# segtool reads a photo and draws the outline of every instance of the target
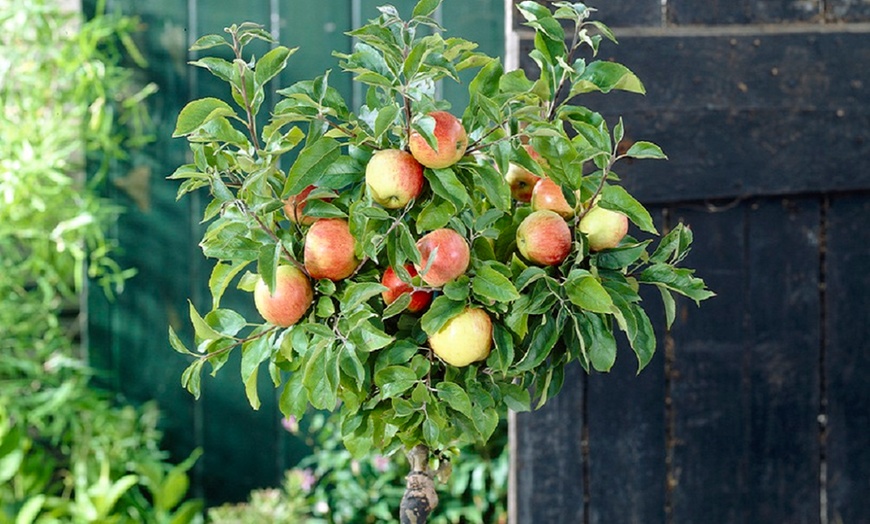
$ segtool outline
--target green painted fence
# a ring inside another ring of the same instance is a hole
[[[202,399],[195,401],[179,384],[186,360],[170,349],[166,336],[170,324],[189,341],[188,298],[201,310],[207,310],[207,281],[211,267],[196,245],[204,227],[200,223],[203,202],[195,197],[176,202],[177,183],[165,179],[178,166],[187,162],[187,142],[171,138],[177,114],[188,101],[205,96],[228,98],[228,89],[209,74],[186,63],[197,58],[187,51],[191,43],[204,34],[219,33],[230,24],[251,21],[265,25],[283,45],[300,47],[286,73],[278,80],[280,87],[333,70],[331,82],[349,100],[358,101],[348,75],[339,72],[332,50],[349,52],[353,42],[344,33],[363,21],[377,16],[376,6],[386,2],[367,0],[147,0],[115,0],[109,8],[140,17],[145,26],[139,44],[150,65],[141,80],[155,82],[161,91],[149,100],[157,140],[144,151],[136,153],[112,173],[112,198],[129,209],[118,222],[116,234],[122,251],[122,263],[139,270],[122,294],[109,302],[94,291],[88,302],[88,343],[91,361],[105,372],[103,383],[131,401],[157,400],[163,411],[167,445],[179,459],[198,446],[206,451],[194,472],[193,495],[205,497],[211,503],[244,499],[251,488],[278,485],[284,471],[306,453],[304,445],[282,429],[275,397],[269,395],[268,376],[261,377],[262,408],[255,412],[249,406],[232,360],[217,378],[204,379]],[[485,53],[501,57],[504,46],[503,2],[499,0],[445,0],[438,14],[449,33],[479,42]],[[464,85],[443,84],[443,94],[461,114],[466,97]],[[240,311],[253,308],[250,294],[225,294],[224,304]],[[408,15],[414,3],[410,0],[395,0],[391,3]]]

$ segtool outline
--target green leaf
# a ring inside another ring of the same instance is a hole
[[[530,410],[531,398],[529,390],[513,383],[500,383],[499,388],[504,402],[508,408],[515,412],[525,412]]]
[[[614,306],[612,299],[600,282],[592,274],[585,270],[574,270],[569,275],[564,284],[564,288],[569,300],[575,305],[583,310],[600,313],[612,313]]]
[[[369,282],[362,283],[352,283],[348,285],[342,297],[342,308],[345,312],[353,310],[365,302],[374,297],[378,296],[383,292],[389,289],[379,283]]]
[[[421,327],[427,334],[432,335],[442,328],[449,320],[456,316],[464,310],[466,306],[465,301],[455,301],[443,295],[435,298],[427,311],[421,318]]]
[[[270,80],[279,74],[285,67],[290,56],[296,52],[298,48],[290,49],[284,46],[277,46],[269,51],[256,62],[255,69],[255,82],[257,86],[263,86]]]
[[[337,402],[337,368],[335,364],[332,343],[319,343],[310,353],[304,369],[303,383],[308,393],[310,403],[315,409],[333,410]]]
[[[193,395],[195,399],[199,399],[201,392],[201,377],[202,369],[206,361],[205,359],[195,359],[183,372],[181,378],[181,385]]]
[[[175,351],[184,355],[194,355],[185,345],[175,331],[172,326],[169,326],[169,341],[171,346]]]
[[[218,309],[223,294],[237,274],[251,263],[243,260],[232,263],[217,262],[213,268],[208,283],[212,299],[212,309]]]
[[[455,383],[447,381],[443,381],[436,384],[437,397],[453,409],[469,417],[473,417],[472,406],[470,398],[462,387]]]
[[[281,412],[285,417],[294,416],[299,417],[303,416],[306,411],[308,404],[308,397],[302,380],[304,375],[300,370],[292,373],[286,382],[279,398],[279,408]]]
[[[541,322],[535,329],[529,342],[527,351],[516,367],[517,372],[529,371],[539,366],[549,355],[558,340],[560,333],[559,324],[555,318],[541,317]]]
[[[627,157],[639,159],[667,159],[667,157],[659,146],[650,142],[643,141],[639,141],[632,144],[628,150],[623,154]]]
[[[179,137],[188,135],[215,118],[235,116],[235,112],[225,101],[215,98],[207,97],[190,102],[180,112],[177,120],[176,127],[173,133],[173,137]]]
[[[392,104],[381,108],[378,112],[375,122],[374,131],[374,138],[379,139],[395,122],[400,113],[400,109],[398,105]]]
[[[601,200],[597,203],[603,208],[621,212],[626,215],[629,219],[643,231],[654,234],[659,234],[649,213],[643,205],[641,204],[621,186],[606,184],[601,195]]]
[[[483,190],[484,194],[489,202],[498,209],[506,212],[511,210],[511,197],[510,188],[504,177],[497,171],[495,167],[487,163],[479,163],[474,167],[473,172],[475,179],[475,183]]]
[[[258,410],[261,404],[259,397],[257,388],[258,378],[258,368],[254,368],[253,372],[245,379],[243,381],[245,388],[245,393],[250,405],[253,410]]]
[[[384,368],[379,371],[375,374],[375,384],[381,389],[381,398],[385,399],[394,397],[400,395],[412,387],[418,380],[416,375],[413,370],[406,366],[395,365]]]
[[[261,363],[270,358],[272,351],[272,338],[268,335],[261,335],[262,331],[255,331],[252,338],[243,343],[241,347],[242,355],[240,369],[242,381],[247,385],[251,380],[252,375],[256,375],[258,369]]]
[[[596,91],[607,93],[615,89],[644,94],[646,90],[639,78],[624,65],[608,61],[594,61],[587,65],[583,72],[577,79],[572,87],[569,98],[578,94]]]
[[[665,285],[655,285],[660,292],[665,312],[666,322],[666,328],[670,329],[675,319],[676,313],[676,304],[673,296],[670,290]]]
[[[693,300],[698,304],[703,301],[716,295],[707,288],[703,280],[694,276],[694,270],[683,268],[676,268],[667,264],[659,263],[648,267],[641,273],[639,281],[646,283],[650,283],[664,286],[668,289],[681,294]]]
[[[417,218],[416,225],[418,233],[435,230],[446,226],[451,219],[456,215],[456,207],[448,201],[436,198],[431,201],[422,209]]]
[[[230,45],[223,35],[216,34],[210,34],[198,38],[194,44],[190,48],[191,51],[200,51],[223,45],[230,46]]]
[[[299,155],[289,170],[281,198],[286,198],[291,195],[296,195],[308,186],[313,184],[326,173],[331,165],[339,158],[341,145],[337,140],[327,137],[323,137],[315,142],[308,145],[300,151]]]
[[[412,13],[412,17],[428,17],[432,15],[437,9],[441,2],[441,0],[420,0],[415,6]]]
[[[637,356],[638,364],[638,373],[644,369],[654,356],[657,341],[655,336],[654,329],[648,316],[642,308],[636,304],[632,304],[631,308],[634,314],[636,320],[637,330],[630,339],[632,348]]]
[[[221,334],[227,337],[233,337],[247,325],[246,319],[241,315],[235,311],[228,309],[212,309],[204,318],[207,324],[212,327]]]
[[[510,302],[519,298],[519,294],[514,286],[508,278],[493,268],[489,263],[480,267],[472,279],[472,290],[477,296],[497,302]]]
[[[514,339],[509,330],[500,321],[493,323],[493,338],[495,347],[486,361],[487,366],[498,372],[506,373],[513,362],[515,355]]]
[[[211,340],[223,338],[223,336],[212,328],[200,315],[193,304],[192,301],[188,300],[189,304],[189,311],[190,319],[194,328],[195,333],[198,338],[202,340]]]
[[[443,169],[426,169],[425,174],[430,186],[435,193],[443,199],[452,203],[459,210],[463,209],[469,201],[468,193],[465,187],[459,180],[451,168],[445,168]]]
[[[610,370],[615,362],[617,345],[612,331],[601,316],[594,314],[586,314],[585,316],[590,327],[591,345],[589,348],[589,358],[593,368],[598,371],[602,372],[606,372]]]
[[[350,340],[358,345],[359,349],[365,351],[369,352],[384,348],[393,342],[394,338],[375,326],[369,322],[365,322],[352,331],[349,335]]]

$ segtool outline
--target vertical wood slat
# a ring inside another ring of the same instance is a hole
[[[514,414],[511,423],[511,449],[510,456],[513,479],[512,512],[509,516],[512,524],[553,523],[582,523],[584,518],[583,434],[583,412],[586,378],[582,369],[576,363],[567,367],[564,385],[561,392],[540,409],[532,412]]]
[[[831,197],[826,219],[825,331],[827,338],[825,347],[826,419],[827,499],[829,522],[858,523],[867,522],[870,515],[870,438],[870,391],[866,383],[870,374],[870,249],[870,230],[865,226],[870,213],[870,192]]]

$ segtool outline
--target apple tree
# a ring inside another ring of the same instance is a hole
[[[201,250],[215,263],[208,282],[212,300],[208,312],[189,307],[195,338],[191,347],[170,328],[171,347],[192,358],[181,383],[198,397],[204,367],[217,374],[233,351],[241,353],[240,373],[252,408],[258,409],[258,372],[269,372],[283,414],[301,417],[310,408],[338,412],[343,442],[352,454],[407,452],[412,466],[401,511],[403,522],[423,521],[438,501],[431,478],[446,471],[458,444],[488,441],[507,409],[521,411],[544,405],[562,386],[565,366],[575,360],[587,371],[608,372],[617,357],[617,336],[624,337],[642,371],[655,353],[656,339],[638,290],[645,285],[660,290],[668,326],[675,320],[675,293],[699,302],[713,295],[691,269],[680,266],[692,244],[692,230],[680,224],[660,237],[648,211],[621,186],[617,171],[623,159],[665,159],[660,147],[642,140],[623,148],[623,121],[611,122],[579,103],[585,93],[617,90],[644,93],[642,81],[625,66],[596,58],[600,45],[617,40],[583,3],[555,2],[550,8],[527,0],[517,7],[536,35],[530,57],[540,69],[535,79],[477,51],[474,42],[446,35],[432,16],[440,0],[420,0],[407,20],[390,4],[379,8],[379,16],[349,33],[356,43],[351,53],[334,53],[339,68],[365,87],[362,106],[352,109],[330,82],[332,72],[279,89],[275,107],[264,107],[267,86],[286,67],[295,50],[278,44],[261,26],[247,22],[199,39],[192,48],[199,52],[230,48],[231,59],[207,55],[191,63],[227,82],[231,103],[211,97],[192,101],[179,113],[175,135],[189,140],[193,162],[179,167],[170,178],[180,181],[179,196],[201,189],[209,192]],[[468,107],[456,108],[436,97],[436,82],[453,81],[471,70]],[[249,293],[260,317],[221,307],[222,296],[232,285]],[[271,45],[259,58],[246,53],[246,46],[257,39]]]

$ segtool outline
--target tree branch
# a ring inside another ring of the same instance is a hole
[[[406,478],[406,489],[400,505],[400,524],[425,524],[431,511],[438,505],[438,497],[434,487],[433,474],[429,469],[429,449],[425,445],[419,444],[410,450],[407,454],[411,470]]]

